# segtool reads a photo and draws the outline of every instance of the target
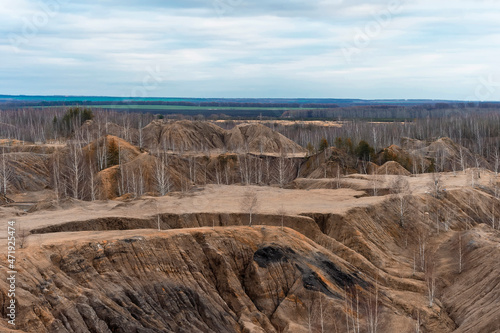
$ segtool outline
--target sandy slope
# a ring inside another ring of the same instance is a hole
[[[232,279],[217,285],[218,293],[198,296],[213,302],[220,296],[233,304],[233,319],[218,321],[218,326],[247,328],[249,332],[271,332],[278,327],[286,327],[285,332],[307,332],[304,306],[298,311],[292,297],[280,307],[274,308],[268,298],[272,290],[286,289],[290,278],[300,281],[295,275],[271,270],[265,264],[262,270],[256,268],[255,261],[244,259],[263,249],[262,244],[272,245],[271,253],[290,245],[294,252],[303,254],[286,257],[293,262],[312,268],[327,287],[313,287],[328,296],[324,302],[330,302],[339,326],[343,328],[342,304],[329,294],[334,291],[340,295],[342,290],[327,273],[329,266],[316,261],[314,253],[327,255],[342,271],[359,274],[363,281],[378,281],[383,312],[379,329],[385,332],[413,332],[418,316],[424,332],[474,332],[475,327],[487,333],[498,330],[498,286],[500,279],[496,268],[500,255],[498,231],[487,225],[491,207],[498,204],[498,200],[491,196],[489,190],[496,181],[495,174],[481,171],[481,178],[474,179],[475,169],[462,173],[441,174],[444,192],[439,200],[427,194],[435,179],[430,175],[407,177],[412,197],[404,226],[397,220],[397,203],[390,195],[369,196],[374,184],[381,189],[386,188],[398,176],[376,175],[352,175],[342,179],[342,184],[351,188],[332,189],[320,187],[331,180],[301,180],[309,190],[283,189],[275,187],[210,186],[187,193],[175,193],[161,198],[145,197],[130,201],[85,202],[66,200],[33,213],[23,214],[13,208],[0,208],[3,221],[11,219],[29,229],[80,222],[55,231],[74,230],[94,223],[96,228],[109,223],[105,230],[49,233],[28,236],[26,253],[35,258],[52,257],[58,253],[71,252],[61,278],[72,288],[79,288],[79,282],[92,289],[92,299],[102,301],[110,297],[96,291],[102,277],[95,275],[80,275],[80,258],[84,257],[89,270],[103,268],[93,267],[92,254],[86,254],[87,248],[99,248],[98,244],[114,244],[106,256],[112,262],[116,252],[123,262],[151,260],[150,253],[161,252],[163,242],[170,244],[172,253],[181,253],[182,259],[174,257],[163,260],[180,261],[172,266],[172,273],[155,277],[159,283],[178,281],[198,270],[207,276],[206,262],[192,255],[208,244],[199,239],[211,239],[209,248],[217,248],[218,254],[207,261],[220,264],[220,256],[235,259],[221,275],[248,276],[261,282],[251,285]],[[429,251],[435,251],[438,292],[433,307],[428,307],[426,279],[424,272],[412,270],[421,237],[426,238]],[[263,229],[242,227],[247,221],[244,199],[248,191],[255,192],[259,202],[255,223],[268,225]],[[464,268],[462,274],[457,271],[457,234],[463,232]],[[125,221],[136,228],[142,223],[152,229],[102,231],[118,226]],[[78,312],[90,305],[79,297],[67,299],[68,308],[75,306]],[[280,209],[286,211],[285,223],[287,236],[283,236],[279,228],[281,217]],[[154,231],[158,213],[162,228],[173,228],[162,232]],[[303,305],[308,296],[301,289],[295,294]],[[148,299],[149,287],[144,285],[139,298]],[[254,265],[256,270],[242,272],[242,260],[247,265]],[[126,276],[135,281],[135,271],[126,268]],[[239,282],[246,291],[249,299],[236,289]],[[202,316],[199,325],[215,325]],[[49,310],[48,317],[61,318],[59,313]],[[141,253],[132,245],[137,240],[141,243]],[[305,287],[310,278],[308,274],[301,276]],[[48,261],[38,269],[52,269]],[[107,307],[114,310],[117,305],[107,302]],[[127,325],[140,325],[128,318]],[[241,311],[241,303],[252,311]],[[240,251],[241,243],[251,247]],[[191,273],[178,273],[188,267]],[[265,287],[269,281],[275,281],[275,285]],[[211,225],[228,227],[211,229]],[[110,280],[120,290],[120,284]],[[293,272],[289,266],[283,271]],[[167,312],[176,313],[169,306]],[[367,314],[360,314],[364,322]],[[118,272],[123,268],[113,265]],[[476,188],[470,187],[472,179]],[[4,237],[0,243],[6,246]],[[205,283],[213,283],[209,277]],[[260,314],[253,310],[256,305]]]

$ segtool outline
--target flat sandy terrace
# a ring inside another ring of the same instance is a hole
[[[232,185],[224,186],[209,185],[200,191],[185,194],[177,193],[163,197],[143,197],[129,202],[115,201],[108,201],[86,202],[77,201],[61,202],[61,208],[53,210],[44,210],[20,216],[16,216],[19,211],[12,208],[3,208],[2,221],[14,220],[28,229],[74,221],[83,221],[96,218],[111,217],[147,218],[158,213],[172,213],[176,214],[197,213],[236,213],[245,211],[243,202],[246,194],[251,191],[256,193],[258,200],[258,208],[256,213],[276,214],[280,209],[284,209],[288,215],[297,215],[301,213],[342,213],[354,207],[370,205],[384,199],[380,197],[373,197],[355,198],[366,193],[350,189],[344,189],[332,190],[328,189],[308,190],[292,190],[273,187],[245,186]]]
[[[367,207],[385,201],[387,196],[366,196],[366,192],[349,188],[335,189],[313,189],[309,190],[283,189],[275,187],[247,186],[232,185],[226,186],[209,185],[197,191],[185,194],[176,193],[163,197],[144,197],[127,202],[117,201],[108,201],[86,202],[70,200],[62,201],[60,207],[49,210],[43,210],[19,216],[20,210],[13,208],[0,207],[1,220],[5,222],[0,227],[1,232],[0,239],[6,239],[7,221],[14,220],[28,230],[41,227],[75,221],[84,221],[97,218],[111,217],[147,218],[162,213],[184,214],[189,213],[237,213],[246,212],[244,203],[245,194],[251,191],[256,193],[258,200],[258,208],[255,213],[276,214],[282,209],[289,215],[297,215],[307,213],[327,213],[344,214],[354,207]],[[371,188],[374,179],[381,186],[386,186],[397,176],[374,176],[359,175],[346,178],[348,182],[352,181],[355,188]],[[445,188],[449,190],[470,187],[470,172],[466,174],[462,173],[447,173],[442,175],[442,180]],[[413,177],[406,177],[410,184],[412,194],[423,194],[429,190],[429,183],[433,181],[431,175],[426,174]],[[495,174],[484,172],[478,182],[482,185],[489,186]]]

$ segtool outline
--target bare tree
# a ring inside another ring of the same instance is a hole
[[[436,292],[436,273],[435,260],[435,256],[434,252],[430,251],[429,250],[427,261],[426,259],[426,264],[425,277],[428,294],[428,302],[429,300],[428,306],[431,307],[435,304],[434,303]]]
[[[324,315],[323,298],[323,293],[319,292],[320,314],[320,319],[321,333],[324,333],[325,331],[325,322]]]
[[[313,322],[314,306],[316,293],[310,292],[308,294],[307,292],[304,302],[305,308],[306,306],[307,316],[308,332],[311,333],[313,332]]]
[[[448,208],[444,208],[442,212],[443,212],[443,220],[442,218],[444,229],[446,232],[449,231],[450,225],[453,218],[453,214],[452,210]]]
[[[337,189],[340,189],[342,187],[341,178],[340,169],[340,165],[337,165],[337,167],[335,177],[335,185]]]
[[[60,196],[60,163],[59,152],[57,151],[53,154],[52,169],[53,187],[55,194],[57,202],[59,202]]]
[[[461,274],[463,269],[463,251],[462,236],[462,232],[458,232],[458,239],[457,243],[458,249],[458,264],[459,268],[458,270],[459,274]]]
[[[441,195],[443,191],[443,183],[442,178],[440,173],[435,172],[431,174],[431,179],[429,182],[429,191],[434,198],[439,198]]]
[[[371,175],[370,182],[372,189],[373,196],[378,196],[379,189],[380,185],[380,177],[379,175],[375,173],[376,174]]]
[[[11,179],[13,174],[12,171],[7,164],[7,157],[5,152],[5,148],[2,148],[1,162],[0,169],[0,175],[2,183],[1,185],[2,189],[2,192],[5,196],[7,193],[8,186],[10,179]]]
[[[475,187],[477,184],[480,177],[480,173],[479,169],[470,169],[470,185],[471,187]]]
[[[30,232],[25,228],[21,225],[22,226],[18,227],[18,230],[16,234],[17,235],[17,239],[19,246],[21,249],[25,247],[26,242],[28,235],[29,237]]]
[[[467,168],[465,157],[464,151],[463,147],[460,147],[459,152],[460,162],[462,170],[465,174],[466,166]]]
[[[252,226],[252,221],[253,215],[258,208],[259,205],[258,198],[256,191],[252,190],[248,190],[244,195],[242,199],[241,204],[242,210],[249,214],[249,226]]]
[[[170,174],[168,168],[168,160],[167,156],[165,152],[161,152],[155,161],[154,172],[153,176],[155,181],[157,190],[160,196],[164,196],[170,191],[171,183]]]
[[[425,271],[426,265],[426,261],[428,252],[427,245],[428,235],[426,231],[422,228],[423,229],[417,230],[417,246],[419,263],[419,267],[421,271]],[[427,221],[429,218],[429,214],[427,211],[425,214]]]
[[[76,199],[80,199],[82,190],[81,183],[84,178],[84,168],[82,163],[83,159],[82,152],[78,143],[71,143],[69,146],[69,157],[67,166],[68,182],[72,196]]]
[[[291,174],[292,176],[293,166],[290,160],[287,155],[286,151],[282,150],[281,149],[280,154],[280,155],[277,160],[276,166],[275,177],[276,181],[281,188],[289,181]]]
[[[500,154],[499,149],[497,146],[494,153],[494,168],[495,176],[498,176],[499,171],[500,167]]]
[[[105,135],[102,140],[102,144],[97,144],[96,147],[96,158],[98,162],[98,169],[99,171],[104,169],[107,168],[108,156],[108,145],[107,138]]]
[[[405,226],[405,218],[408,211],[409,210],[410,188],[408,180],[403,176],[399,175],[391,182],[390,187],[392,193],[396,202],[395,210],[399,218],[399,222],[402,228]]]
[[[375,281],[375,289],[374,294],[369,294],[366,304],[367,317],[368,333],[375,333],[377,332],[379,316],[379,308],[378,310],[379,303],[378,299],[379,293],[378,274]]]
[[[143,126],[142,119],[143,117],[142,112],[139,117],[138,130],[138,140],[139,148],[142,149],[144,144]]]
[[[408,181],[405,176],[399,175],[398,175],[391,181],[389,185],[390,189],[391,192],[395,194],[404,193],[409,193],[410,191],[410,185]]]
[[[284,220],[285,216],[287,213],[287,212],[284,208],[282,204],[280,208],[280,210],[279,208],[277,212],[281,219],[281,229],[283,232],[284,228]]]
[[[347,332],[350,332],[350,319],[349,321],[350,314],[350,310],[348,304],[348,300],[347,287],[344,287],[344,312],[346,317],[345,320],[346,324]]]

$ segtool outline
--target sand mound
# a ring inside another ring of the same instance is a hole
[[[300,168],[299,175],[300,178],[311,178],[315,179],[328,178],[336,178],[336,177],[359,172],[356,167],[356,159],[342,150],[332,147],[331,147],[322,152],[309,156]]]
[[[471,167],[480,167],[492,169],[487,161],[481,156],[472,152],[468,149],[456,143],[447,137],[445,137],[434,141],[426,143],[422,141],[406,139],[403,143],[403,148],[407,150],[412,159],[425,159],[426,168],[425,172],[436,171],[449,171],[465,169]],[[433,168],[434,170],[428,169]],[[420,164],[421,162],[416,163]]]
[[[377,173],[379,175],[399,175],[410,176],[411,174],[409,171],[402,167],[399,163],[392,161],[386,163],[378,168]]]
[[[8,181],[8,192],[31,191],[39,191],[44,189],[49,184],[50,178],[49,164],[50,156],[45,154],[25,153],[6,153],[5,155],[7,167]]]
[[[462,159],[466,168],[468,167],[477,166],[486,168],[490,168],[489,164],[483,157],[472,152],[468,149],[454,142],[450,139],[445,137],[438,140],[432,143],[422,151],[436,159],[436,163],[439,164],[440,160],[445,160],[440,164],[444,164],[451,169],[451,164],[454,163],[459,164]]]
[[[431,161],[420,154],[415,153],[407,149],[400,147],[396,145],[392,145],[379,152],[376,157],[376,160],[379,165],[382,165],[387,162],[392,161],[397,162],[407,170],[411,170],[414,172],[422,171],[422,169],[427,172],[431,164]]]
[[[144,143],[146,147],[153,149],[158,147],[165,150],[182,151],[190,150],[193,151],[200,151],[224,148],[224,137],[225,131],[221,128],[209,122],[194,121],[181,120],[183,121],[171,121],[167,122],[159,120],[155,120],[149,124],[143,129],[144,137]]]
[[[88,145],[83,148],[83,151],[88,154],[94,159],[98,158],[98,154],[104,154],[105,158],[109,159],[110,152],[114,149],[117,155],[119,151],[119,157],[117,156],[122,163],[127,163],[134,159],[141,154],[140,150],[134,146],[130,143],[118,137],[110,135],[106,135],[92,142]]]
[[[424,148],[428,145],[425,141],[409,138],[401,138],[401,141],[402,149],[410,151],[411,150],[415,150]]]
[[[158,194],[157,173],[160,172],[165,172],[165,181],[168,182],[169,191],[185,190],[188,189],[195,183],[201,184],[204,180],[205,174],[199,171],[204,169],[198,160],[194,159],[184,159],[176,155],[170,154],[165,156],[163,162],[156,156],[146,153],[142,153],[135,158],[119,166],[114,166],[103,170],[98,173],[98,183],[101,199],[130,198],[130,193],[134,193],[134,197],[143,195],[147,193]],[[159,171],[158,168],[161,163],[166,164],[163,170]],[[194,174],[193,170],[200,170]],[[189,178],[191,174],[194,179]]]
[[[278,154],[282,152],[288,154],[305,152],[304,148],[275,131],[261,124],[241,124],[227,131],[212,123],[208,122],[181,120],[183,121],[167,121],[155,120],[148,125],[143,129],[145,146],[151,149],[162,148],[160,149],[175,151],[194,151],[223,150],[273,154]]]
[[[228,132],[225,139],[227,149],[235,151],[242,150],[261,153],[283,153],[288,154],[301,153],[305,153],[305,149],[279,133],[261,124],[240,124]]]

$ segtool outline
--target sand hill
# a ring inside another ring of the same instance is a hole
[[[216,150],[220,151],[225,150],[236,152],[245,152],[278,154],[282,152],[287,154],[304,153],[304,149],[289,139],[265,126],[260,124],[241,124],[227,131],[212,123],[208,122],[189,121],[185,120],[181,121],[162,121],[158,120],[152,122],[143,129],[144,135],[145,146],[151,149],[160,148],[175,151],[201,151]]]
[[[277,332],[309,332],[309,324],[313,330],[345,331],[354,324],[366,330],[370,326],[371,310],[377,309],[378,332],[414,332],[416,325],[424,332],[495,332],[498,328],[498,295],[494,286],[500,282],[497,267],[499,234],[488,219],[493,206],[500,210],[499,200],[489,194],[487,176],[481,178],[478,188],[467,187],[467,175],[442,174],[442,181],[447,190],[439,199],[426,193],[431,175],[407,177],[412,192],[403,226],[398,220],[398,204],[391,195],[373,197],[352,189],[288,190],[268,187],[208,186],[203,191],[184,196],[148,197],[135,201],[86,203],[74,201],[68,207],[48,211],[40,210],[15,219],[35,234],[27,237],[24,249],[18,250],[19,283],[18,328],[28,332],[74,332],[84,329],[102,332],[156,331]],[[248,190],[256,191],[259,204],[253,228],[247,227],[248,215],[239,203]],[[428,287],[429,278],[437,288],[435,297],[429,306]],[[424,257],[434,268],[432,277],[423,262]],[[7,219],[12,218],[10,208],[1,208]],[[369,185],[373,176],[357,177]],[[0,289],[4,292],[7,286],[5,282],[0,282]],[[394,176],[387,175],[383,181],[389,183]],[[424,241],[425,255],[418,254]],[[280,203],[286,213],[276,212]],[[6,281],[2,270],[0,281]]]
[[[444,137],[432,142],[426,142],[415,140],[405,140],[402,147],[406,152],[411,158],[417,160],[417,166],[423,158],[428,161],[423,162],[427,168],[432,164],[433,168],[438,171],[445,171],[462,170],[471,167],[491,168],[488,162],[482,157],[472,152],[468,149],[460,145],[448,138]]]
[[[387,162],[378,168],[376,173],[380,175],[401,175],[410,176],[411,174],[409,171],[404,168],[398,163],[393,161],[391,161]]]
[[[155,120],[143,129],[144,135],[145,146],[151,149],[158,148],[177,151],[201,151],[217,149],[221,151],[224,147],[224,137],[225,131],[221,128],[209,122],[193,121],[167,121]]]
[[[282,154],[297,154],[304,153],[305,149],[277,132],[261,124],[240,124],[235,127],[226,134],[225,139],[225,145],[229,150],[236,151],[247,151],[261,153]]]
[[[38,191],[42,190],[50,184],[50,154],[43,154],[23,152],[19,152],[17,153],[6,153],[4,157],[6,164],[6,177],[8,181],[8,193],[14,193],[26,191]],[[3,177],[3,172],[0,171],[0,173]]]

